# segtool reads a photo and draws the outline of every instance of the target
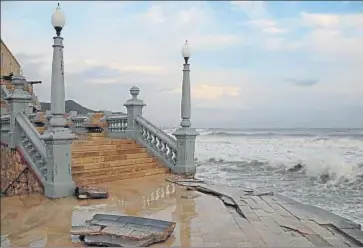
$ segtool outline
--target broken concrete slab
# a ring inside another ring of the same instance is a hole
[[[71,233],[81,235],[79,238],[89,245],[104,246],[133,246],[144,247],[154,243],[162,242],[168,238],[174,230],[176,223],[162,220],[139,217],[115,215],[103,214],[95,214],[91,220],[85,222],[90,226],[81,226],[72,228]]]
[[[91,225],[84,225],[82,226],[72,226],[71,233],[70,231],[71,235],[93,235],[100,234],[101,228],[101,226]]]
[[[108,198],[108,192],[106,189],[97,187],[92,187],[86,186],[84,187],[76,187],[75,192],[75,196],[79,199],[99,199]]]
[[[139,242],[134,240],[128,240],[123,238],[106,235],[87,235],[84,237],[84,241],[87,245],[91,246],[112,247],[120,247],[124,246],[135,247],[140,247]]]

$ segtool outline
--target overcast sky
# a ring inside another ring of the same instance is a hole
[[[106,109],[116,111],[125,111],[123,105],[129,97],[129,89],[133,84],[140,88],[140,96],[147,105],[144,110],[144,115],[158,125],[178,125],[180,121],[180,112],[182,65],[181,47],[187,38],[191,46],[192,122],[195,127],[363,127],[363,3],[354,1],[318,2],[313,1],[301,2],[291,1],[211,2],[79,2],[67,1],[60,4],[66,16],[66,25],[63,30],[65,71],[66,98],[75,100],[90,109]],[[21,63],[26,77],[30,80],[43,80],[42,85],[36,85],[35,90],[41,101],[50,101],[50,79],[54,30],[49,19],[57,3],[48,1],[38,2],[1,1],[1,37]]]

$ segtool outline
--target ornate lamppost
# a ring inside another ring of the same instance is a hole
[[[180,128],[176,130],[173,134],[177,139],[177,161],[175,171],[176,173],[190,175],[194,175],[196,171],[196,165],[194,160],[195,146],[195,139],[198,134],[195,129],[191,128],[191,98],[190,75],[190,69],[189,60],[191,55],[191,51],[189,46],[188,41],[186,41],[182,50],[182,55],[184,59],[183,72],[182,88],[181,111],[181,119]]]

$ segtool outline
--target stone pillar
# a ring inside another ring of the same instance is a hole
[[[29,102],[28,107],[28,114],[33,114],[34,110],[33,112],[34,108],[34,104],[31,102]]]
[[[65,91],[64,76],[63,53],[63,38],[59,36],[54,37],[53,54],[52,72],[51,85],[51,114],[53,115],[50,121],[50,126],[56,128],[61,128],[65,126],[66,120],[64,116],[65,112]]]
[[[44,194],[50,198],[58,198],[74,195],[75,184],[72,179],[71,164],[72,156],[72,152],[71,148],[74,137],[69,128],[65,127],[67,122],[65,115],[65,90],[64,77],[63,54],[63,38],[59,36],[62,28],[55,26],[58,35],[54,38],[52,67],[51,90],[51,115],[48,128],[43,135],[43,139],[46,145],[46,150],[47,178],[44,187]]]
[[[173,172],[178,174],[193,175],[196,173],[196,165],[194,160],[195,146],[195,139],[198,134],[195,129],[191,128],[191,100],[190,77],[190,71],[188,61],[189,57],[184,56],[185,62],[183,70],[182,92],[181,107],[181,118],[182,120],[180,124],[181,127],[173,133],[177,140],[177,159],[175,169],[174,167]]]
[[[16,144],[17,136],[15,128],[15,119],[18,114],[21,113],[27,114],[28,112],[28,106],[31,100],[31,97],[28,92],[24,91],[24,86],[26,82],[25,78],[22,76],[13,76],[12,78],[12,82],[15,87],[15,88],[11,94],[6,98],[9,102],[11,119],[10,120],[10,125],[9,136],[10,134],[9,147],[11,148],[15,148]]]
[[[138,87],[134,86],[130,88],[130,93],[132,97],[132,98],[128,100],[127,101],[124,105],[126,107],[127,111],[127,133],[133,137],[137,134],[136,133],[135,120],[137,116],[142,116],[142,110],[145,105],[146,107],[146,105],[142,100],[138,99],[138,96],[140,91]]]

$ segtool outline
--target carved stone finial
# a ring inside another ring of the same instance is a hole
[[[138,96],[140,91],[138,87],[135,86],[131,87],[130,92],[130,94],[131,94],[133,99],[137,99],[137,95]]]

